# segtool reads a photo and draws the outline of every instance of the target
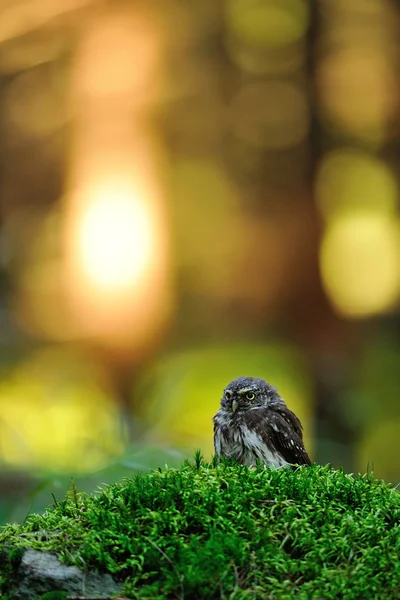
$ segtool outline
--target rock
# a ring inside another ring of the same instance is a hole
[[[12,578],[14,582],[9,593],[10,600],[37,600],[42,594],[52,591],[64,591],[73,596],[107,596],[121,592],[121,586],[108,574],[102,574],[95,572],[86,573],[74,566],[63,565],[56,556],[49,552],[41,552],[27,548],[16,572]]]

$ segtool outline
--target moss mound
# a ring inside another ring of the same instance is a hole
[[[73,488],[65,501],[58,502],[43,515],[30,515],[22,525],[7,525],[0,536],[0,547],[24,547],[53,551],[65,562],[86,570],[98,569],[112,574],[124,584],[124,593],[131,598],[211,600],[215,598],[252,599],[398,599],[400,594],[400,493],[369,475],[354,477],[328,467],[299,468],[295,471],[284,469],[249,468],[230,464],[206,464],[198,456],[193,464],[185,463],[182,468],[151,472],[102,489],[95,495],[78,494]],[[7,583],[3,578],[0,591],[6,592]]]

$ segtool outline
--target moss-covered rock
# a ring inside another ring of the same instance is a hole
[[[123,592],[127,597],[156,599],[179,598],[198,600],[218,598],[245,599],[364,599],[399,599],[400,592],[400,493],[369,475],[354,477],[328,467],[299,468],[295,471],[285,469],[249,468],[230,464],[206,464],[198,458],[193,464],[186,463],[181,469],[168,469],[134,477],[103,489],[94,495],[79,494],[74,490],[42,515],[30,515],[22,525],[7,525],[0,536],[0,546],[10,555],[17,547],[55,553],[62,563],[72,565],[87,573],[108,573],[122,585]],[[12,598],[16,590],[15,575],[21,567],[19,561],[9,561],[9,575],[0,579],[0,591]]]

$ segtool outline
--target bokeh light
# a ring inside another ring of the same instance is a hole
[[[114,401],[101,385],[104,378],[89,357],[52,348],[38,352],[22,363],[0,383],[1,418],[0,423],[0,459],[2,463],[11,466],[28,466],[35,469],[45,464],[49,469],[73,469],[77,471],[90,471],[104,466],[112,455],[117,456],[123,452],[124,444],[120,430],[120,418]]]
[[[344,147],[327,153],[321,162],[316,183],[316,198],[319,209],[327,221],[338,212],[342,213],[347,210],[363,209],[372,210],[379,214],[383,214],[395,216],[399,204],[398,200],[399,194],[394,174],[382,160],[366,152],[353,148]]]
[[[224,41],[227,52],[232,61],[244,72],[253,75],[281,76],[285,74],[293,74],[303,68],[306,60],[306,47],[305,38],[309,24],[309,9],[308,2],[303,0],[285,1],[268,0],[264,2],[259,2],[252,0],[229,0],[225,5],[225,22]]]
[[[164,198],[160,182],[162,169],[160,165],[161,145],[145,123],[145,115],[152,110],[152,82],[157,79],[160,52],[158,26],[151,21],[152,12],[140,11],[136,14],[122,9],[104,13],[92,22],[81,43],[76,58],[72,102],[77,121],[74,151],[70,169],[70,188],[65,199],[65,282],[70,308],[82,333],[113,349],[141,353],[160,333],[170,310],[167,267],[168,258],[167,237],[164,219]],[[103,54],[103,47],[109,48],[106,59]]]
[[[351,47],[331,54],[321,62],[318,78],[318,86],[321,99],[322,114],[327,124],[336,130],[379,145],[390,133],[390,125],[393,120],[397,104],[396,95],[396,79],[384,56],[368,48],[357,48]]]
[[[98,184],[97,189],[87,190],[88,200],[82,208],[82,214],[78,220],[76,236],[76,249],[82,261],[82,276],[90,280],[99,293],[106,291],[111,293],[126,292],[137,284],[145,276],[155,248],[154,232],[148,208],[141,198],[135,197],[135,191],[129,189],[129,183],[117,179]]]
[[[226,11],[227,27],[234,38],[251,46],[260,47],[282,46],[296,41],[305,34],[308,24],[308,3],[304,0],[268,0],[261,2],[254,0],[229,0],[226,4]]]
[[[356,317],[364,317],[384,312],[393,309],[399,298],[400,290],[400,248],[399,223],[386,215],[374,212],[361,210],[339,214],[328,224],[321,247],[321,270],[323,282],[327,293],[337,310],[345,316]]]

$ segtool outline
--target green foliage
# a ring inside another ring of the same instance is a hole
[[[193,464],[187,462],[179,469],[167,469],[139,475],[103,489],[93,496],[75,491],[41,515],[30,515],[22,525],[8,525],[0,536],[0,548],[6,544],[55,551],[63,561],[86,569],[97,568],[112,574],[124,582],[124,593],[133,599],[211,599],[215,598],[288,600],[331,599],[394,599],[400,596],[400,494],[372,476],[352,476],[328,467],[300,468],[294,471],[287,469],[248,468],[235,464],[205,464],[198,454]]]

